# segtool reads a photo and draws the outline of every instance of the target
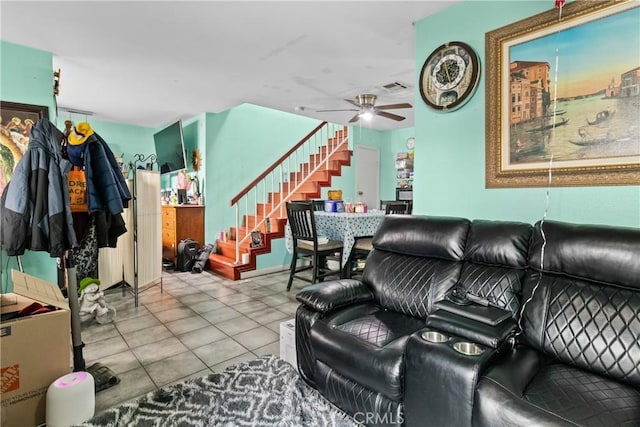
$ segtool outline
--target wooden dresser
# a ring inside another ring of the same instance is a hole
[[[190,238],[198,242],[200,246],[204,245],[204,206],[188,205],[176,206],[162,205],[162,257],[176,263],[178,243],[183,239]]]

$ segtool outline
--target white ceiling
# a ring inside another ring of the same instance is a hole
[[[353,107],[343,100],[365,92],[378,95],[377,105],[406,102],[415,105],[416,58],[413,23],[460,0],[430,1],[53,1],[1,1],[0,5],[1,23],[0,35],[2,40],[53,52],[55,69],[61,70],[58,106],[92,112],[95,119],[152,127],[160,127],[178,119],[190,118],[203,112],[221,112],[243,103],[249,103],[337,123],[346,123],[355,113],[349,112],[317,113],[317,109],[347,109]],[[390,110],[407,118],[399,123],[379,116],[361,126],[382,130],[413,127],[413,109]],[[409,87],[392,92],[381,87],[394,81]]]

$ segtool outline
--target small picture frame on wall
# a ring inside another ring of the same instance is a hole
[[[250,247],[253,248],[259,248],[264,246],[263,237],[262,233],[258,231],[252,231],[251,234],[251,240]]]
[[[16,166],[26,151],[29,143],[31,129],[36,122],[44,118],[48,118],[48,107],[10,102],[4,101],[0,101],[0,195],[9,181]]]

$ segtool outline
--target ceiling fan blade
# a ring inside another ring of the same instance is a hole
[[[382,111],[378,111],[376,114],[383,117],[394,120],[399,121],[401,121],[405,119],[405,117],[390,113]]]
[[[316,110],[316,112],[332,112],[349,111],[359,111],[359,109],[328,109],[326,110]]]
[[[357,113],[350,121],[349,119],[349,123],[354,123],[358,121],[360,117],[359,113],[358,115]]]
[[[349,99],[343,99],[347,102],[355,106],[360,108],[361,106],[360,104],[353,100]]]
[[[397,104],[391,104],[379,106],[376,106],[376,109],[380,110],[399,109],[412,108],[412,105],[407,103],[401,103]]]

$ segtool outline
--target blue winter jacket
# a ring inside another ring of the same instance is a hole
[[[128,205],[131,195],[123,176],[112,152],[105,141],[95,132],[84,142],[84,164],[85,168],[88,210],[90,214],[102,212],[112,215],[120,214]]]
[[[70,248],[77,246],[77,241],[73,226],[70,204],[67,176],[72,164],[62,157],[60,148],[64,135],[47,118],[39,121],[32,127],[28,148],[21,160],[17,164],[10,181],[3,193],[1,209],[1,239],[9,256],[22,255],[26,249],[37,251],[47,251],[53,257],[60,257]]]

